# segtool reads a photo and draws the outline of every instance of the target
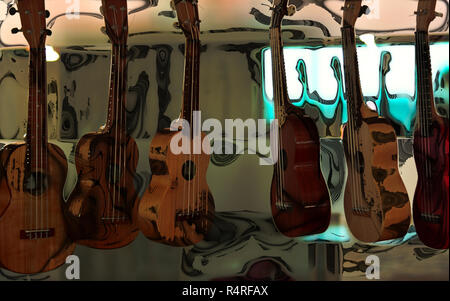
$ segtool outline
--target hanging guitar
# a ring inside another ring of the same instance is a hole
[[[324,232],[328,228],[331,214],[329,193],[320,168],[320,140],[317,128],[313,120],[307,116],[302,109],[291,104],[288,98],[281,31],[282,19],[287,15],[292,15],[296,10],[294,5],[287,6],[288,0],[275,0],[273,4],[270,31],[270,39],[272,58],[275,116],[279,123],[278,130],[279,142],[277,146],[278,159],[275,165],[271,187],[271,205],[273,220],[279,231],[289,237],[296,237]]]
[[[181,28],[186,38],[185,49],[184,87],[180,120],[186,120],[190,126],[190,133],[187,138],[190,143],[190,153],[175,154],[171,148],[171,142],[180,132],[172,132],[168,129],[157,133],[151,142],[149,158],[152,174],[151,183],[143,196],[139,206],[139,228],[147,238],[162,243],[174,246],[186,246],[194,244],[202,240],[209,230],[214,213],[214,202],[206,180],[206,174],[210,159],[209,155],[200,150],[195,152],[194,135],[201,135],[201,142],[205,139],[205,133],[193,133],[193,112],[199,110],[199,75],[200,51],[198,6],[196,0],[174,0],[171,7],[176,10],[179,22],[175,26]]]
[[[361,7],[361,0],[346,0],[343,8],[344,12],[342,36],[346,93],[347,99],[348,121],[344,129],[343,140],[348,172],[344,198],[344,209],[348,225],[352,233],[358,240],[366,242],[373,242],[403,237],[406,233],[410,224],[410,204],[406,190],[398,170],[398,154],[396,133],[391,123],[376,112],[369,109],[364,102],[361,88],[355,38],[355,30],[354,26],[358,17],[368,12],[367,6]]]
[[[105,18],[106,32],[112,43],[111,67],[108,114],[106,123],[99,132],[86,134],[78,143],[75,154],[75,161],[78,174],[78,181],[68,200],[65,212],[69,227],[69,234],[76,243],[95,248],[109,249],[122,247],[132,242],[138,233],[135,217],[138,200],[138,196],[134,185],[134,181],[138,159],[138,151],[136,143],[127,133],[126,120],[127,62],[128,13],[126,0],[102,0],[102,6],[101,10]]]
[[[47,94],[46,57],[45,46],[46,36],[51,33],[46,27],[45,18],[50,15],[45,9],[44,0],[17,0],[22,26],[22,31],[30,47],[28,119],[25,142],[6,145],[0,152],[0,266],[14,272],[28,274],[43,272],[52,270],[65,263],[66,257],[72,253],[75,247],[67,234],[63,214],[63,208],[64,202],[62,194],[67,172],[67,163],[63,151],[57,146],[48,142],[47,131]],[[18,11],[11,7],[10,14],[13,15]],[[12,33],[18,33],[19,29],[13,28]]]
[[[413,205],[413,214],[416,231],[422,242],[429,247],[437,249],[447,249],[449,245],[449,127],[449,120],[437,115],[434,101],[428,32],[429,24],[440,14],[435,13],[436,0],[420,0],[418,4],[416,32],[415,34],[416,42],[417,98],[417,108],[416,125],[414,135],[414,156],[418,174],[418,182],[416,188]]]

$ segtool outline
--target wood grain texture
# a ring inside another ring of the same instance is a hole
[[[315,124],[310,118],[300,117],[300,109],[290,105],[287,111],[288,115],[285,122],[281,128],[280,133],[282,143],[281,148],[284,155],[280,156],[274,171],[271,188],[271,206],[274,223],[280,232],[289,237],[296,237],[324,232],[328,227],[331,215],[330,196],[320,168],[320,141]],[[282,196],[280,190],[284,191]]]
[[[360,124],[355,133],[351,133],[345,126],[343,141],[348,170],[347,181],[344,198],[344,209],[348,225],[353,235],[359,240],[366,242],[372,242],[397,238],[405,235],[409,227],[411,210],[408,195],[398,169],[398,159],[397,138],[391,124],[385,119],[378,116],[377,112],[371,111],[364,105],[360,107],[362,119],[356,123]],[[358,152],[351,151],[357,145]],[[353,134],[353,138],[348,136]]]
[[[74,251],[75,245],[68,236],[66,230],[67,228],[63,216],[63,208],[64,204],[62,193],[66,178],[67,164],[63,151],[55,145],[47,143],[47,169],[31,170],[26,163],[26,143],[18,143],[5,146],[0,152],[0,235],[1,239],[0,248],[0,266],[14,272],[28,274],[50,271],[65,263],[65,258]],[[46,189],[41,190],[40,194],[31,193],[26,188],[26,181],[30,172],[40,171],[45,174],[47,180]],[[21,238],[21,231],[47,230],[53,228],[52,237],[41,237],[40,233],[37,237]]]
[[[449,133],[448,120],[435,115],[428,136],[423,136],[420,130],[416,130],[414,136],[414,157],[418,173],[418,181],[414,197],[413,208],[413,214],[416,231],[421,241],[426,245],[432,248],[439,249],[447,249],[449,245]]]
[[[166,130],[157,134],[151,142],[149,158],[152,171],[152,179],[140,202],[138,211],[139,219],[139,228],[145,236],[154,241],[174,246],[187,246],[197,243],[203,239],[210,228],[214,214],[214,202],[206,180],[206,174],[209,163],[210,156],[204,153],[190,155],[182,154],[176,155],[170,151],[170,142],[172,137],[178,133]],[[183,166],[188,160],[195,163],[195,173],[190,181],[183,176]],[[201,133],[204,139],[205,134]]]
[[[134,180],[138,159],[138,151],[136,143],[129,135],[123,134],[121,140],[111,133],[93,133],[83,136],[76,147],[75,159],[78,176],[78,181],[74,190],[69,197],[65,211],[70,236],[76,243],[99,249],[110,249],[126,246],[134,240],[138,233],[135,215],[138,201],[138,197],[135,187]],[[114,170],[111,166],[120,166],[117,170],[114,181]]]

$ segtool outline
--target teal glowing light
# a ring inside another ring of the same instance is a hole
[[[399,125],[403,134],[410,135],[414,127],[413,123],[416,112],[415,45],[373,45],[357,47],[359,62],[359,69],[363,94],[366,102],[371,101],[376,105],[378,112]],[[338,122],[345,123],[347,119],[346,101],[344,99],[343,76],[341,64],[342,60],[342,47],[335,47],[307,48],[299,46],[291,47],[284,47],[286,75],[289,97],[294,105],[303,107],[306,103],[321,110],[322,118],[334,121],[338,109],[342,109],[342,117]],[[274,119],[273,90],[270,48],[263,48],[262,53],[262,80],[264,111],[265,119]],[[430,45],[433,77],[439,72],[448,72],[449,60],[449,42],[443,42]]]
[[[320,241],[329,242],[346,242],[350,241],[350,235],[348,231],[347,227],[340,225],[332,225],[324,232],[319,234],[304,236],[300,238],[299,239],[304,242],[316,242]]]

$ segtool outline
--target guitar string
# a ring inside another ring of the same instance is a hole
[[[109,97],[109,105],[111,109],[110,114],[110,119],[107,134],[110,135],[114,129],[115,122],[112,116],[113,114],[115,118],[117,108],[114,103],[115,93],[116,93],[115,89],[117,82],[117,76],[116,72],[117,66],[116,58],[117,54],[117,48],[114,42],[110,39],[112,43],[111,52],[111,69]],[[108,170],[108,174],[107,184],[109,188],[108,199],[105,210],[106,212],[106,217],[104,214],[104,218],[107,222],[111,217],[109,208],[112,204],[112,211],[114,215],[114,191],[111,183],[114,179],[113,174],[114,171],[110,167],[114,165],[108,162],[109,163]],[[108,7],[106,1],[103,1],[104,19],[105,19],[106,29],[111,28],[107,18],[107,10],[111,9],[111,7]],[[114,148],[114,144],[110,144],[108,140],[108,148],[109,158],[114,157],[108,161],[114,162],[115,157]]]
[[[282,93],[281,91],[279,73],[280,73],[279,66],[278,57],[281,55],[279,51],[278,42],[280,38],[277,29],[272,27],[271,31],[271,35],[273,38],[271,42],[272,54],[273,81],[275,79],[274,92],[274,99],[275,117],[279,120],[280,124],[277,125],[277,131],[278,135],[277,144],[277,157],[276,170],[277,190],[276,197],[277,197],[275,205],[279,209],[283,209],[283,195],[282,172],[280,163],[281,157],[282,138],[281,127],[281,119],[279,115],[281,113]]]
[[[282,109],[280,113],[282,114],[281,119],[284,119],[285,109],[287,105],[288,101],[286,98],[287,90],[285,85],[286,83],[285,78],[284,61],[283,45],[281,32],[281,28],[278,29],[278,27],[276,31],[278,38],[278,42],[276,46],[278,49],[279,56],[278,69],[278,75],[280,76],[281,90],[279,91],[281,94],[281,109]],[[281,127],[279,127],[280,134],[279,135],[280,139],[280,143],[279,148],[280,149],[279,160],[280,164],[279,165],[281,181],[281,194],[282,208],[286,209],[286,205],[284,194],[285,185],[284,168],[284,164],[285,164],[284,160],[283,145],[284,147],[283,138],[283,132]],[[281,25],[282,20],[280,20],[280,27]]]
[[[356,199],[354,191],[354,179],[353,142],[353,138],[351,134],[353,130],[352,125],[352,117],[353,109],[351,101],[351,91],[350,86],[348,83],[349,79],[346,77],[346,88],[347,104],[348,108],[347,110],[348,114],[346,135],[347,140],[347,148],[349,152],[350,162],[350,166],[348,167],[347,178],[347,185],[350,185],[350,192],[352,199],[352,209],[355,209],[356,205]],[[349,59],[347,49],[348,51],[348,38],[345,26],[341,29],[342,33],[342,37],[344,56],[344,69],[347,76],[348,74],[348,63]]]
[[[425,117],[424,106],[424,95],[423,91],[424,87],[423,70],[423,42],[421,37],[421,33],[418,31],[416,35],[416,39],[418,43],[416,51],[416,54],[418,58],[418,73],[417,75],[419,83],[418,96],[419,122],[420,134],[419,140],[420,150],[420,154],[426,161],[426,152],[424,142],[425,137],[426,139],[426,130],[427,122]],[[423,194],[426,199],[427,195],[426,181],[427,173],[427,169],[425,165],[425,176],[423,172],[419,172],[421,180],[424,184],[424,192]],[[424,205],[425,219],[427,219],[428,209],[427,203],[425,200]]]
[[[432,136],[432,127],[433,123],[432,118],[432,113],[433,106],[432,102],[434,101],[432,90],[430,83],[431,76],[430,78],[431,69],[429,48],[428,39],[428,34],[424,32],[423,36],[423,40],[424,52],[425,60],[423,60],[424,66],[424,72],[426,71],[425,75],[424,80],[426,86],[425,88],[426,94],[424,99],[425,101],[426,116],[427,120],[426,125],[427,137],[424,141],[426,145],[426,159],[425,161],[427,173],[427,178],[428,180],[432,178],[432,169],[430,163],[428,159],[431,152],[431,148],[429,136]],[[426,185],[427,203],[429,207],[429,215],[430,220],[433,220],[433,211],[434,211],[432,199],[432,192],[429,186],[430,185]]]
[[[188,199],[188,210],[187,215],[191,214],[190,213],[190,207],[191,185],[192,187],[190,180],[189,180],[191,176],[191,167],[192,163],[191,159],[192,153],[192,102],[192,95],[193,91],[192,87],[193,75],[192,70],[193,72],[193,63],[191,60],[190,71],[191,78],[189,94],[190,92],[189,99],[189,131],[190,129],[189,136],[189,160],[187,161],[188,165],[188,177],[187,181],[188,193],[187,195]],[[190,54],[192,58],[193,56],[193,48],[194,46],[192,40],[192,36],[191,37],[189,45],[191,49],[190,50]],[[189,18],[189,13],[187,10],[186,3],[184,0],[184,7]],[[191,34],[192,35],[192,31]]]
[[[422,136],[420,140],[421,144],[421,152],[424,159],[425,167],[425,173],[422,173],[424,180],[425,214],[425,218],[428,220],[430,212],[430,207],[428,203],[428,188],[427,181],[429,177],[429,171],[427,162],[428,160],[428,151],[427,147],[428,129],[429,125],[428,120],[428,109],[425,102],[428,101],[425,91],[428,87],[425,77],[425,63],[426,57],[424,41],[423,37],[421,32],[419,32],[420,48],[420,61],[421,65],[420,67],[421,71],[420,108],[422,119]]]
[[[425,98],[426,96],[424,92],[425,87],[424,70],[424,61],[425,57],[422,33],[418,31],[417,36],[419,44],[419,48],[418,55],[420,64],[419,69],[420,74],[419,78],[420,82],[420,86],[418,98],[419,103],[420,123],[420,128],[421,136],[419,142],[420,143],[421,155],[425,161],[425,172],[420,172],[422,180],[424,184],[424,190],[423,195],[425,199],[424,205],[425,219],[428,220],[429,210],[428,201],[427,203],[428,193],[427,185],[428,171],[427,159],[428,155],[426,145],[428,123],[427,114],[427,109],[425,106]]]
[[[362,191],[361,170],[360,153],[361,155],[360,148],[360,142],[359,131],[355,130],[352,134],[355,136],[354,141],[355,153],[354,153],[356,160],[356,167],[357,169],[355,173],[357,185],[355,185],[357,192],[358,210],[360,214],[363,214],[363,210],[364,210],[363,206],[365,199],[363,195]],[[359,88],[358,90],[355,96],[362,102],[354,104],[358,104],[357,115],[362,118],[361,110],[364,105],[364,100],[361,98],[363,97],[362,93],[357,93],[362,92]],[[359,82],[360,81],[359,76],[359,70],[357,54],[357,48],[356,42],[351,46],[355,48],[354,52],[355,60],[355,69],[356,67],[358,77],[355,79]],[[353,35],[351,36],[355,39],[356,38],[354,32],[354,26],[352,29]],[[355,120],[353,120],[353,125],[355,128]]]
[[[118,187],[117,214],[117,218],[116,222],[120,222],[121,216],[120,206],[125,206],[125,201],[122,196],[122,179],[124,179],[124,172],[125,171],[121,170],[122,166],[122,160],[125,161],[124,157],[126,153],[124,149],[124,141],[123,141],[126,131],[124,115],[125,111],[125,80],[126,48],[126,42],[124,43],[119,43],[119,53],[120,51],[119,59],[120,67],[119,78],[118,95],[119,119],[116,121],[121,124],[117,131],[119,136],[117,142],[119,150],[119,156],[116,171],[117,169],[118,183]],[[119,34],[119,24],[120,23],[116,22],[117,26],[117,31]],[[123,6],[119,8],[123,14],[124,8]],[[123,24],[121,30],[124,30]],[[122,31],[122,36],[124,33]]]
[[[278,90],[279,90],[277,74],[278,74],[278,66],[276,60],[275,61],[276,55],[276,51],[277,51],[275,42],[277,38],[275,34],[274,28],[271,28],[271,46],[272,66],[272,70],[273,81],[275,82],[273,94],[274,94],[273,100],[274,106],[275,119],[279,119],[279,94]],[[280,145],[279,125],[277,125],[277,131],[278,135],[276,143],[277,151],[277,157],[278,155],[276,166],[275,165],[276,171],[276,181],[277,187],[275,204],[276,208],[280,206],[281,195],[281,181],[279,169],[279,143]]]
[[[425,154],[424,142],[425,136],[426,119],[424,115],[423,104],[423,94],[424,82],[422,77],[423,73],[422,64],[423,56],[421,46],[422,48],[422,41],[419,30],[416,34],[416,38],[417,44],[416,53],[418,62],[417,69],[417,74],[419,87],[418,92],[418,99],[419,121],[418,123],[420,131],[419,143],[420,147],[420,154],[423,158]],[[423,172],[420,172],[420,177],[423,183],[426,184],[424,181],[426,181],[426,177]],[[424,204],[425,219],[428,212],[427,205],[425,201]],[[425,195],[426,198],[426,185],[424,185]],[[426,174],[426,167],[425,172]]]
[[[281,72],[282,72],[281,65],[281,58],[282,52],[280,45],[281,35],[278,29],[274,29],[276,38],[275,43],[275,50],[278,55],[275,63],[276,69],[276,75],[279,85],[277,89],[278,95],[278,118],[280,123],[278,127],[279,138],[278,151],[278,165],[277,163],[279,182],[280,180],[280,207],[283,211],[284,207],[284,191],[282,159],[283,137],[282,127],[281,123],[283,118],[284,93],[284,89],[282,81]],[[281,19],[280,22],[280,27],[281,25]]]
[[[123,187],[126,187],[126,167],[127,159],[126,161],[127,149],[127,140],[126,113],[126,104],[127,82],[127,46],[128,24],[128,13],[125,0],[125,6],[121,6],[122,13],[124,13],[124,24],[122,27],[125,42],[123,46],[122,45],[123,59],[121,54],[122,72],[122,90],[121,88],[122,98],[121,106],[122,114],[122,124],[121,126],[122,130],[121,132],[122,136],[120,140],[123,151],[123,155],[121,163],[123,163],[123,169],[119,167],[120,174],[120,178],[123,179]],[[127,205],[127,188],[121,193],[125,193],[122,206],[125,209]],[[120,191],[122,185],[119,185],[119,197],[121,196]],[[121,220],[125,218],[122,212]]]
[[[194,66],[194,73],[195,79],[193,83],[194,85],[195,106],[195,110],[200,112],[199,103],[199,92],[198,88],[199,82],[199,75],[200,45],[198,27],[201,26],[197,22],[197,17],[199,17],[195,15],[195,6],[194,7],[194,19],[196,23],[194,27],[194,35],[196,48],[195,51],[195,58],[196,60]],[[197,134],[199,135],[200,145],[196,146],[201,148],[199,149],[200,153],[197,156],[197,163],[194,167],[195,178],[197,182],[197,188],[194,195],[194,199],[196,202],[196,210],[197,212],[193,215],[200,213],[201,209],[200,184],[200,178],[198,177],[198,173],[201,168],[201,159],[202,149],[201,136],[202,138],[201,131],[201,124],[200,120],[197,120],[197,124],[200,128],[197,127],[199,131]],[[193,5],[195,5],[195,1],[194,0]]]
[[[115,210],[117,197],[121,198],[117,194],[117,162],[119,161],[118,156],[120,156],[118,143],[118,134],[119,128],[118,124],[120,109],[120,105],[118,100],[120,96],[120,83],[121,79],[120,72],[121,62],[120,64],[121,50],[120,43],[113,41],[113,44],[117,50],[116,56],[115,58],[117,66],[118,74],[116,75],[116,79],[114,88],[115,92],[114,102],[115,108],[114,115],[115,113],[114,132],[113,140],[114,142],[114,158],[112,164],[114,174],[114,178],[112,182],[113,195],[112,222],[115,223]],[[110,25],[113,30],[115,29],[117,35],[118,29],[118,22],[116,12],[117,8],[113,5],[109,6],[113,10],[114,25]]]
[[[120,184],[117,188],[117,179],[118,175],[117,164],[120,160],[121,151],[120,144],[120,139],[119,118],[121,111],[120,96],[121,98],[120,92],[122,77],[121,73],[122,71],[122,65],[121,61],[122,55],[122,47],[119,41],[117,46],[118,52],[116,59],[119,72],[117,78],[117,84],[114,88],[116,89],[116,96],[114,99],[116,106],[116,116],[114,133],[114,140],[115,154],[113,163],[114,173],[114,179],[113,186],[114,194],[113,219],[112,217],[113,222],[116,222],[116,214],[115,216],[116,207],[120,201]],[[116,36],[119,31],[119,23],[117,19],[117,7],[113,6],[114,25],[116,30]]]
[[[353,116],[355,112],[354,102],[351,102],[354,98],[350,85],[347,85],[347,104],[349,108],[349,114],[347,122],[348,124],[347,137],[349,140],[347,147],[350,146],[350,166],[351,174],[350,183],[353,208],[355,211],[359,212],[359,201],[356,182],[357,182],[357,167],[355,166],[356,142],[355,129]],[[345,37],[345,49],[349,50],[348,39],[352,40],[350,34],[354,35],[352,28],[345,28],[344,26],[343,30],[343,34]],[[344,58],[346,57],[347,63],[351,58],[346,50]],[[349,29],[350,29],[350,33],[348,33]],[[348,70],[348,66],[346,69]]]
[[[191,130],[191,146],[192,148],[190,154],[190,160],[191,164],[189,164],[189,184],[191,188],[190,198],[192,202],[192,208],[190,213],[191,217],[194,213],[196,204],[195,199],[194,193],[195,187],[195,178],[193,174],[193,169],[196,163],[195,157],[197,157],[194,151],[195,138],[194,127],[194,122],[193,113],[195,109],[194,106],[194,99],[195,95],[194,86],[195,76],[194,72],[195,68],[195,52],[196,48],[193,30],[193,25],[190,21],[190,24],[192,27],[190,31],[192,46],[192,52],[193,62],[191,66],[192,79],[191,84],[192,85],[190,102],[191,102],[190,120]],[[191,20],[191,16],[189,12],[188,5],[185,5],[186,12],[189,20]]]
[[[45,183],[45,188],[47,191],[48,187],[49,176],[48,157],[49,150],[48,137],[47,138],[48,133],[47,116],[44,115],[44,133],[45,137],[44,141],[45,145],[45,155],[44,159],[45,169],[44,179]],[[45,76],[43,79],[43,87],[46,88],[46,58],[45,42],[47,34],[45,26],[44,29],[44,46],[42,50],[43,52],[43,56],[42,63],[45,64],[44,68],[45,72]],[[47,195],[46,200],[46,228],[45,226],[46,232],[46,238],[48,238],[50,229],[49,228],[49,198]],[[45,104],[43,112],[45,115],[47,111],[47,95],[45,90],[43,94],[45,98],[44,99],[44,104]],[[42,12],[43,16],[44,20],[45,20],[45,6]]]
[[[283,145],[282,138],[282,129],[281,131],[282,123],[282,107],[284,103],[283,100],[283,90],[281,74],[281,58],[282,52],[280,45],[281,36],[278,30],[274,28],[275,39],[274,48],[274,52],[276,55],[277,59],[275,62],[274,60],[277,83],[278,87],[277,88],[278,97],[277,98],[278,107],[277,112],[277,117],[280,123],[277,128],[279,134],[278,137],[279,141],[277,150],[278,154],[277,170],[280,186],[280,191],[279,189],[280,197],[280,207],[284,210],[284,206],[283,197],[284,197],[283,190],[283,182],[282,158],[282,149]]]

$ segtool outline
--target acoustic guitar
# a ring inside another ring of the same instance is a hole
[[[138,230],[135,217],[138,201],[138,197],[134,184],[138,159],[138,149],[136,143],[127,133],[126,120],[127,64],[128,13],[126,0],[102,0],[101,10],[105,18],[106,32],[112,44],[111,67],[107,123],[98,132],[85,134],[76,145],[75,160],[78,177],[78,181],[68,200],[65,212],[71,238],[77,243],[94,248],[109,249],[122,247],[132,242],[138,234]]]
[[[29,84],[28,121],[25,142],[6,145],[0,152],[0,266],[14,272],[26,274],[31,274],[53,270],[65,262],[67,256],[73,253],[75,246],[67,235],[63,214],[64,201],[62,195],[67,173],[67,163],[63,151],[57,146],[48,142],[47,131],[47,84],[45,43],[47,35],[51,33],[46,27],[45,18],[49,16],[49,12],[45,10],[44,0],[18,0],[17,4],[22,26],[21,30],[29,45]],[[9,14],[14,14],[18,11],[13,7]],[[19,29],[13,28],[12,33],[18,33]]]
[[[343,8],[344,12],[342,31],[342,40],[344,60],[345,83],[347,100],[348,121],[344,129],[343,140],[348,172],[344,198],[344,209],[348,225],[353,235],[359,240],[365,242],[373,242],[397,238],[404,236],[409,228],[411,211],[408,195],[398,169],[398,150],[396,133],[390,122],[367,107],[363,100],[360,80],[355,38],[355,30],[354,26],[358,17],[369,11],[367,6],[361,6],[361,0],[346,0]]]
[[[418,174],[418,182],[416,188],[413,205],[413,214],[416,231],[422,242],[429,247],[437,249],[447,249],[449,245],[449,127],[449,120],[437,115],[434,101],[428,32],[429,25],[438,14],[435,12],[436,0],[420,0],[418,4],[416,34],[415,32],[416,46],[417,107],[416,125],[414,135],[414,156]]]
[[[275,0],[271,8],[272,12],[270,31],[270,40],[273,69],[272,70],[273,78],[275,117],[278,121],[278,128],[277,161],[275,165],[271,186],[271,207],[274,224],[281,233],[289,237],[296,237],[324,232],[328,228],[331,214],[329,193],[320,168],[320,138],[314,121],[305,114],[304,110],[291,104],[288,98],[281,31],[282,20],[287,15],[292,15],[296,10],[294,5],[287,6],[288,0]]]
[[[157,133],[151,142],[149,158],[152,174],[151,182],[143,196],[138,209],[139,217],[139,228],[146,237],[154,241],[174,246],[187,246],[197,243],[203,239],[209,230],[214,213],[214,201],[206,180],[206,174],[210,159],[209,141],[205,141],[206,136],[203,132],[193,133],[194,111],[199,111],[199,72],[200,56],[199,23],[198,6],[196,0],[174,0],[171,5],[176,11],[179,20],[175,25],[182,30],[186,38],[185,49],[185,62],[183,96],[180,121],[184,120],[189,127],[189,131],[180,127],[178,131],[165,130]],[[189,144],[188,152],[177,153],[171,147],[171,140],[184,134]],[[203,146],[195,145],[195,141],[202,141]]]

